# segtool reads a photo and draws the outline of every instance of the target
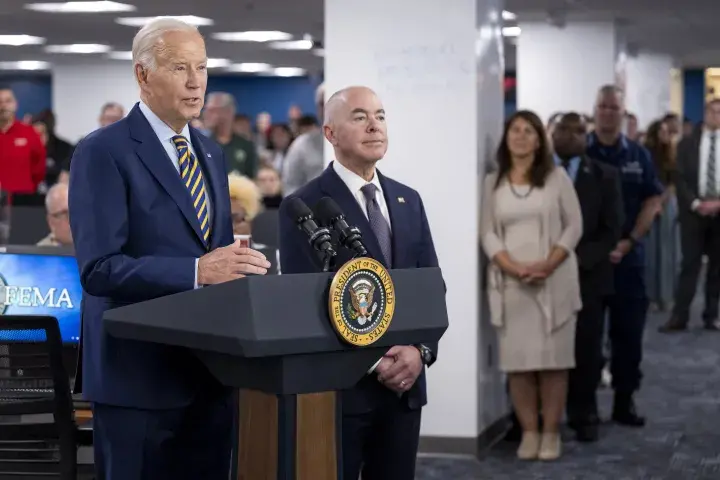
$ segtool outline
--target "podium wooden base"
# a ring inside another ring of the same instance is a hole
[[[237,480],[338,480],[337,445],[336,434],[338,426],[336,396],[334,392],[278,396],[251,390],[240,390]]]

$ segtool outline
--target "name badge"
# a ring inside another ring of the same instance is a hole
[[[14,141],[15,146],[17,147],[21,147],[26,146],[28,142],[26,138],[16,138]]]
[[[638,161],[632,161],[634,162],[629,162],[621,167],[622,174],[642,175],[643,171],[642,167]]]

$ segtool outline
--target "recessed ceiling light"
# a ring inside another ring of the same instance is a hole
[[[515,20],[517,17],[517,15],[509,11],[503,10],[502,15],[503,20],[510,21]]]
[[[207,68],[220,68],[227,67],[231,65],[231,63],[228,59],[216,58],[208,58],[207,61]]]
[[[271,48],[281,50],[308,50],[312,49],[314,44],[312,40],[303,39],[305,40],[286,41],[272,42],[270,45]]]
[[[240,63],[231,65],[227,69],[228,71],[237,72],[252,73],[265,72],[271,69],[273,67],[269,64],[265,63]]]
[[[68,45],[49,45],[44,49],[49,53],[63,53],[84,54],[105,53],[111,50],[110,46],[98,44],[72,44]]]
[[[45,43],[45,38],[27,35],[0,35],[0,45],[20,46],[27,45],[37,45]]]
[[[133,59],[132,51],[111,51],[106,55],[110,58],[116,60],[122,60],[129,61]],[[229,66],[231,63],[228,59],[216,58],[209,58],[207,61],[207,68],[220,68]]]
[[[287,77],[302,76],[306,74],[306,70],[301,68],[295,67],[279,67],[271,70],[269,73],[275,76]]]
[[[0,69],[5,70],[46,70],[50,68],[50,63],[42,61],[21,61],[11,62],[5,61],[7,62],[0,62]]]
[[[135,6],[111,1],[70,1],[72,2],[48,3],[33,3],[25,5],[25,8],[33,11],[57,13],[92,13],[115,12],[125,12],[137,10]]]
[[[293,37],[290,33],[278,31],[246,31],[242,32],[222,32],[211,34],[212,38],[222,41],[235,42],[265,42],[289,40],[293,38]]]
[[[512,27],[504,27],[502,28],[502,32],[503,36],[508,37],[516,37],[520,35],[521,31],[520,27],[516,26]]]
[[[119,60],[132,60],[132,52],[130,51],[111,51],[113,52],[109,52],[107,56],[112,59]]]
[[[170,18],[182,21],[191,25],[198,26],[210,26],[215,23],[212,19],[190,15],[185,15],[181,16],[170,16],[148,17],[124,17],[118,18],[114,21],[121,25],[136,27],[142,27],[151,22],[157,19],[164,18]]]

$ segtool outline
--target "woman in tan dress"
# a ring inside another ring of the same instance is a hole
[[[519,111],[509,119],[497,154],[498,172],[488,175],[484,184],[481,233],[483,248],[491,261],[488,271],[488,292],[492,324],[498,329],[500,369],[508,374],[511,399],[524,434],[517,454],[521,459],[557,459],[561,452],[559,428],[565,407],[567,384],[567,370],[575,367],[574,348],[576,314],[581,308],[577,263],[574,251],[582,233],[582,216],[574,186],[564,169],[555,166],[548,145],[546,133],[538,116],[528,111]],[[538,426],[538,399],[542,405],[543,431],[541,435]]]

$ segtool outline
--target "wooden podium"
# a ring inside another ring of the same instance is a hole
[[[164,297],[111,310],[105,313],[104,320],[109,333],[116,337],[181,346],[191,349],[222,384],[239,389],[239,424],[237,480],[342,480],[339,458],[341,418],[337,391],[353,387],[392,345],[438,342],[448,326],[443,280],[439,268],[391,270],[396,302],[392,323],[384,336],[368,347],[351,346],[340,339],[330,324],[328,312],[328,291],[332,277],[330,273],[256,276]]]

